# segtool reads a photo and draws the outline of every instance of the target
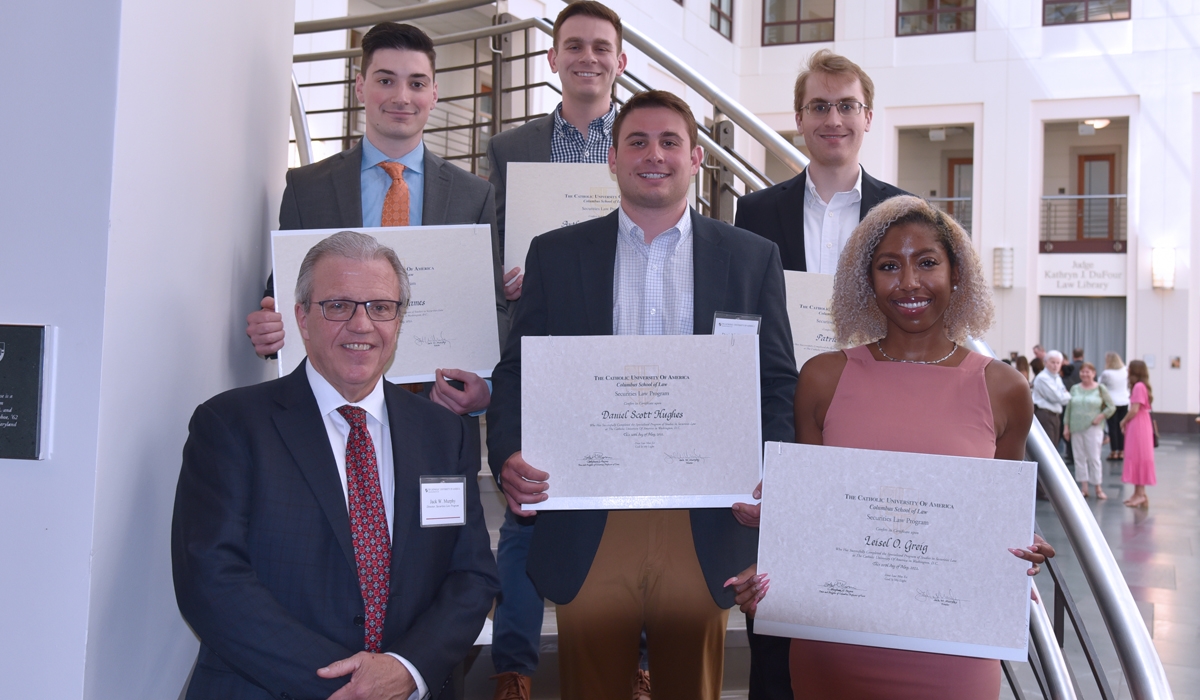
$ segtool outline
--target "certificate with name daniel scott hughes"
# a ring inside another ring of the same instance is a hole
[[[1008,550],[1033,543],[1036,463],[777,443],[765,445],[763,493],[758,570],[769,574],[771,588],[758,607],[755,632],[805,639],[1015,661],[1026,660],[1030,595],[1029,564]]]
[[[394,358],[384,373],[388,380],[398,383],[433,381],[435,368],[458,368],[487,377],[500,359],[490,226],[471,224],[467,225],[272,231],[272,247],[276,308],[283,317],[286,343],[279,353],[278,369],[281,376],[291,372],[306,355],[294,312],[296,282],[304,256],[317,242],[340,231],[349,230],[370,235],[395,251],[406,271],[410,285],[410,298],[402,320]]]
[[[529,464],[548,473],[548,499],[532,507],[541,510],[728,507],[737,502],[754,502],[750,495],[761,477],[761,435],[758,339],[757,335],[648,336],[522,337],[522,455]]]

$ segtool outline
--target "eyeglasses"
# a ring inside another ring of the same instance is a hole
[[[323,316],[327,321],[346,322],[353,318],[359,305],[364,306],[369,319],[378,322],[388,322],[396,319],[402,306],[401,301],[381,300],[376,300],[360,302],[349,300],[326,300],[326,301],[315,302],[321,307]]]
[[[813,101],[803,106],[803,108],[809,115],[819,117],[827,117],[832,111],[835,107],[840,116],[847,117],[861,114],[863,110],[866,106],[861,102],[850,100],[845,100],[834,104],[821,101]]]

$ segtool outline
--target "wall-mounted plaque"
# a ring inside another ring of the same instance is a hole
[[[44,388],[47,371],[48,326],[14,325],[0,325],[0,459],[25,459],[34,460],[44,458],[45,434],[43,404],[47,400]]]

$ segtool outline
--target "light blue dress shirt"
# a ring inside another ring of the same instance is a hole
[[[388,191],[392,184],[392,177],[383,169],[377,166],[385,161],[397,162],[405,166],[403,177],[409,188],[409,225],[416,226],[422,225],[423,204],[423,177],[425,148],[422,142],[409,153],[398,159],[389,158],[377,148],[364,136],[362,140],[362,159],[360,177],[360,187],[363,221],[363,227],[381,227],[382,207]]]

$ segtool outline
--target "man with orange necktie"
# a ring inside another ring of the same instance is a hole
[[[438,96],[434,77],[435,53],[431,39],[416,26],[386,22],[375,26],[363,37],[362,69],[354,85],[359,102],[364,106],[365,136],[355,147],[308,166],[289,171],[280,209],[280,230],[486,223],[492,227],[492,250],[501,344],[508,329],[508,306],[502,281],[492,186],[488,182],[457,167],[428,151],[422,141],[423,130]],[[484,410],[491,400],[487,382],[471,372],[446,368],[430,388],[428,398],[462,415]],[[276,311],[270,288],[258,309],[247,316],[247,332],[258,354],[268,357],[284,345],[283,317]],[[510,300],[519,297],[519,288],[507,289]],[[461,381],[461,391],[450,385],[446,379]]]
[[[174,583],[179,610],[200,639],[199,655],[185,695],[190,700],[246,700],[266,698],[365,698],[417,700],[442,697],[452,670],[471,650],[499,587],[476,482],[479,463],[468,427],[460,418],[382,379],[384,368],[392,358],[410,286],[397,255],[368,235],[342,231],[318,243],[304,258],[296,286],[296,317],[308,358],[287,377],[222,393],[197,408],[190,423],[176,495],[171,540]],[[423,486],[435,482],[459,490],[438,493],[456,525],[430,527]]]

